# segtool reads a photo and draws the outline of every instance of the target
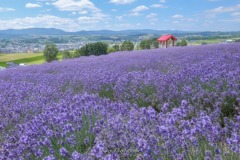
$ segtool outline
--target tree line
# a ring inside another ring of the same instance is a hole
[[[68,59],[77,58],[81,56],[87,56],[94,55],[96,56],[101,55],[105,55],[112,52],[121,51],[130,51],[134,50],[134,46],[133,42],[129,41],[125,41],[121,44],[116,44],[112,46],[110,46],[106,43],[102,42],[89,43],[76,50],[72,52],[68,51],[69,50],[62,51],[63,57],[63,59]],[[50,43],[46,45],[43,53],[46,61],[49,62],[56,60],[57,60],[57,56],[59,52],[59,50],[55,44],[54,43]],[[157,43],[157,38],[152,38],[150,39],[146,39],[141,41],[137,47],[137,49],[147,49],[158,48],[159,46],[158,41]],[[187,42],[184,38],[183,40],[177,43],[176,45],[179,46],[186,46],[187,44]]]
[[[95,55],[95,56],[108,54],[109,53],[119,51],[130,51],[134,50],[134,46],[133,42],[129,41],[125,41],[120,45],[118,45],[116,44],[111,47],[109,47],[107,43],[102,42],[90,43],[78,49],[77,49],[73,52],[66,50],[62,52],[63,56],[63,59],[68,59],[77,58],[81,56],[86,56]],[[57,56],[59,52],[59,50],[55,44],[51,43],[47,44],[46,45],[43,52],[44,53],[44,57],[47,62],[51,62],[52,61],[57,60]]]

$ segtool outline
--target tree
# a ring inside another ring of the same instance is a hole
[[[87,44],[79,49],[75,50],[74,57],[86,56],[95,55],[100,55],[107,54],[108,46],[106,43],[101,42],[97,42],[95,43],[91,43]]]
[[[120,50],[120,46],[116,44],[114,46],[113,44],[113,49],[114,47],[115,51],[119,51]]]
[[[134,48],[134,44],[132,42],[128,41],[124,41],[121,47],[121,51],[132,51]]]
[[[55,44],[49,43],[51,44],[47,44],[45,47],[44,52],[43,50],[45,60],[48,62],[50,62],[54,60],[57,60],[57,55],[59,51],[59,50]]]
[[[72,57],[71,53],[67,50],[65,50],[63,51],[63,55],[62,59],[71,59]]]
[[[142,41],[141,41],[139,46],[140,46],[141,49],[150,49],[151,47],[151,41],[149,40],[144,40]]]
[[[182,39],[181,42],[177,42],[176,46],[187,46],[187,42],[186,39]]]
[[[187,42],[186,39],[183,39],[181,42],[181,46],[187,46]]]
[[[144,40],[140,42],[140,45],[139,45],[141,49],[145,49],[158,48],[159,46],[157,45],[159,45],[156,38],[152,38],[150,39]]]
[[[108,53],[115,52],[116,52],[115,48],[111,47],[109,47],[107,51]]]
[[[151,40],[151,44],[153,48],[159,48],[159,44],[157,40],[157,38],[151,38],[153,39],[149,39]]]

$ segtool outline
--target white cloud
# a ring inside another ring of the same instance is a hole
[[[134,2],[137,0],[110,0],[110,3],[119,4],[129,4]]]
[[[82,14],[88,14],[88,11],[80,11],[77,13]]]
[[[185,17],[183,15],[175,14],[177,15],[173,15],[172,18],[176,18],[177,19]]]
[[[82,16],[78,18],[79,23],[85,23],[83,24],[90,23],[96,23],[100,22],[104,20],[105,21],[108,17],[105,15],[101,13],[97,13],[93,16]]]
[[[240,10],[240,4],[237,4],[239,5],[228,7],[222,7],[222,6],[217,8],[211,9],[213,10],[208,10],[209,13],[218,14],[229,12],[233,12],[238,11]]]
[[[0,29],[9,28],[18,29],[25,28],[29,28],[30,26],[35,27],[49,27],[47,28],[56,27],[61,28],[61,26],[68,25],[72,23],[73,21],[70,19],[63,18],[55,16],[49,15],[40,15],[36,17],[31,17],[19,18],[8,20],[0,20],[1,25],[0,28]]]
[[[97,25],[98,22],[102,20],[102,19],[101,15],[97,15],[94,17],[82,16],[74,19],[68,18],[64,18],[56,16],[50,15],[39,15],[35,17],[32,17],[18,18],[7,20],[1,20],[0,18],[0,30],[5,29],[14,29],[33,28],[37,27],[40,28],[55,28],[70,31],[74,31],[95,29],[103,29],[101,25]]]
[[[143,5],[137,7],[133,9],[132,8],[132,12],[140,12],[146,10],[150,9],[149,8]]]
[[[116,16],[115,18],[119,21],[123,20],[123,16]]]
[[[151,13],[145,17],[151,19],[149,18],[154,18],[158,15],[155,13]]]
[[[178,24],[180,22],[178,21],[172,21],[173,24]]]
[[[160,20],[156,17],[159,16],[155,13],[151,13],[146,16],[146,17],[152,25],[153,24],[154,24]]]
[[[141,14],[139,13],[145,10],[148,10],[149,8],[144,5],[141,5],[131,10],[130,16],[140,16]]]
[[[105,20],[109,17],[108,16],[103,14],[100,9],[95,6],[90,0],[82,0],[78,1],[74,0],[58,0],[52,4],[61,11],[68,11],[75,14],[76,13],[77,13],[81,15],[85,15],[87,16],[82,16],[78,18],[78,21],[81,21],[81,23],[97,23],[101,21]]]
[[[161,4],[154,4],[149,7],[156,8],[167,8],[165,5]]]
[[[1,8],[0,6],[0,12],[4,12],[15,11],[15,9],[11,8]]]
[[[56,2],[52,3],[55,7],[62,11],[76,11],[91,10],[93,12],[101,12],[99,11],[101,10],[96,7],[95,6],[91,1],[87,0],[82,0],[78,1],[72,0],[57,0]]]
[[[165,0],[160,0],[161,3],[165,3],[167,1]]]
[[[230,15],[232,16],[240,16],[240,12],[235,12]]]
[[[42,6],[38,4],[28,3],[24,6],[27,8],[38,8]]]

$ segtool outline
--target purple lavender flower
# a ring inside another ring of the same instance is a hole
[[[46,157],[45,156],[44,160],[56,160],[56,158],[52,155],[50,155]]]
[[[76,151],[75,150],[72,154],[72,158],[73,160],[77,160],[81,159],[81,154]]]
[[[205,154],[205,160],[211,160],[211,151],[206,151]]]
[[[69,157],[70,155],[68,151],[63,147],[62,148],[61,147],[59,151],[61,156],[65,157]]]

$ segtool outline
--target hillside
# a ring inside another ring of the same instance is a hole
[[[29,28],[27,29],[16,29],[0,30],[0,35],[5,36],[12,36],[31,35],[69,35],[90,36],[116,36],[116,35],[120,36],[129,35],[129,36],[134,35],[139,35],[144,34],[142,35],[153,34],[159,35],[166,34],[170,34],[168,33],[174,34],[177,36],[182,36],[186,35],[191,36],[197,36],[195,35],[202,36],[214,36],[223,35],[227,36],[232,35],[240,35],[240,31],[230,32],[223,32],[215,31],[217,32],[207,31],[197,32],[190,31],[168,30],[163,30],[145,29],[125,30],[116,31],[112,30],[86,30],[71,32],[64,31],[59,29],[51,28]]]
[[[237,160],[240,155],[240,70],[240,43],[232,44],[208,45],[193,47],[183,47],[125,52],[116,52],[108,55],[84,57],[39,65],[28,66],[8,69],[0,72],[0,159],[12,159],[20,157],[24,159],[130,159],[156,159],[171,160],[180,158],[188,160],[208,158],[212,159]]]

